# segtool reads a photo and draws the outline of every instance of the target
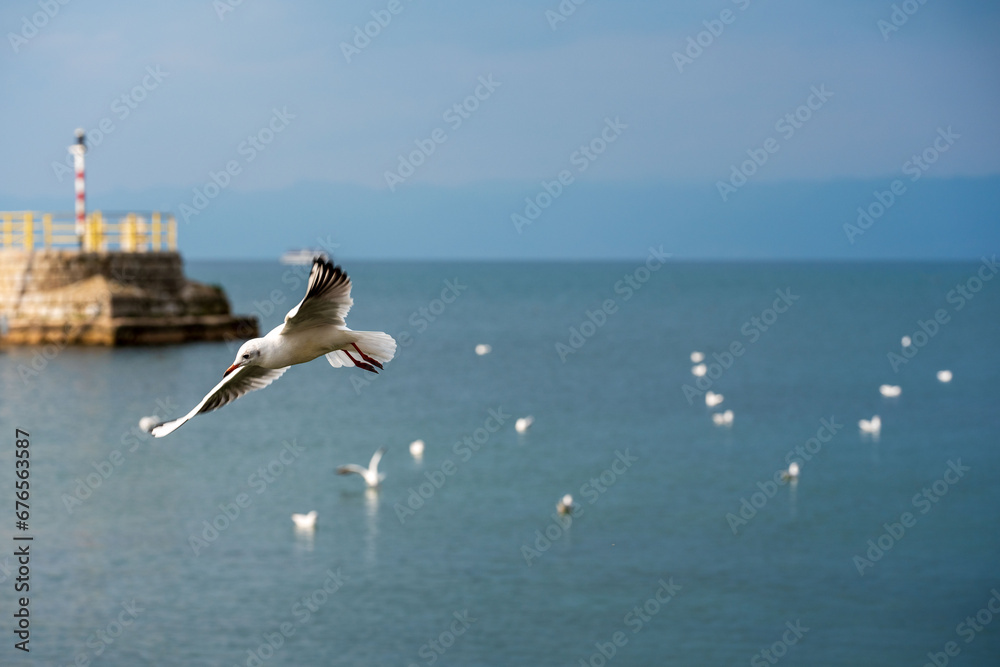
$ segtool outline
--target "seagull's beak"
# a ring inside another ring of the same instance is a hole
[[[224,377],[228,376],[229,374],[230,373],[240,367],[238,364],[232,364],[224,373]]]

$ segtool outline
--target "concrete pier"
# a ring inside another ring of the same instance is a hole
[[[24,344],[137,345],[244,339],[258,336],[258,326],[255,316],[233,315],[223,289],[189,280],[184,276],[181,256],[176,252],[87,252],[51,248],[36,250],[0,248],[0,344]]]

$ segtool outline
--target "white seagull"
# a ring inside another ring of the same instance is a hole
[[[565,494],[557,504],[557,509],[558,513],[564,515],[571,514],[574,508],[573,497],[569,494]]]
[[[939,381],[943,383],[947,383],[951,381],[953,377],[953,373],[949,370],[942,370],[938,371],[936,376]]]
[[[876,435],[880,434],[881,422],[879,415],[875,415],[869,420],[861,419],[858,423],[861,432]]]
[[[416,458],[421,458],[424,452],[425,448],[425,443],[421,438],[410,443],[409,450],[412,456]]]
[[[691,362],[695,364],[701,363],[704,360],[705,356],[702,352],[698,351],[691,352],[690,358]]]
[[[793,461],[790,464],[787,470],[781,472],[781,476],[784,481],[794,481],[798,479],[799,473],[799,467],[798,463]]]
[[[734,414],[732,410],[727,410],[721,413],[714,413],[712,417],[714,424],[720,426],[731,426],[734,419]]]
[[[705,402],[708,407],[714,407],[720,405],[724,400],[724,395],[715,393],[710,390],[705,394]]]
[[[247,341],[240,348],[233,363],[224,373],[224,378],[187,415],[172,421],[151,425],[145,420],[149,433],[158,438],[170,434],[196,415],[216,410],[252,391],[264,388],[286,372],[289,366],[304,363],[325,355],[332,367],[353,366],[375,373],[394,357],[397,342],[384,332],[353,331],[346,326],[345,318],[353,302],[350,295],[352,285],[347,273],[323,256],[317,256],[314,260],[305,295],[301,302],[288,312],[283,323],[262,337]]]
[[[291,517],[297,529],[306,530],[310,530],[315,528],[317,516],[317,512],[314,510],[306,514],[297,514],[293,513]]]
[[[483,356],[488,354],[492,351],[492,347],[488,344],[477,344],[475,347],[475,353],[479,356]]]
[[[706,375],[707,367],[705,363],[700,363],[692,367],[691,371],[693,375],[697,377],[701,377]]]
[[[515,428],[516,432],[522,434],[528,431],[532,425],[534,421],[534,417],[530,415],[526,417],[518,418],[515,423]]]
[[[896,397],[900,396],[901,392],[901,387],[897,385],[892,385],[884,384],[879,387],[880,393],[885,397],[889,398]]]
[[[336,468],[337,475],[358,474],[363,478],[369,488],[376,488],[385,477],[384,473],[380,474],[378,471],[378,465],[387,448],[381,447],[375,452],[370,461],[368,468],[364,468],[355,464],[349,464]]]

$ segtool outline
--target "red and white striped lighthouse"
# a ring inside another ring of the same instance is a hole
[[[78,128],[75,133],[77,138],[76,143],[68,148],[74,158],[75,180],[75,204],[76,226],[75,230],[82,250],[84,246],[86,209],[85,198],[85,183],[84,170],[85,166],[84,155],[86,150],[84,129]]]

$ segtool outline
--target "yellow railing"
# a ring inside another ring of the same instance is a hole
[[[82,236],[77,235],[75,218],[70,214],[56,214],[27,211],[0,212],[0,249],[14,249],[27,250],[55,248],[81,250],[87,252],[121,251],[125,252],[176,251],[177,241],[177,225],[173,215],[156,212],[113,214],[105,215],[100,211],[91,212],[87,217]]]

